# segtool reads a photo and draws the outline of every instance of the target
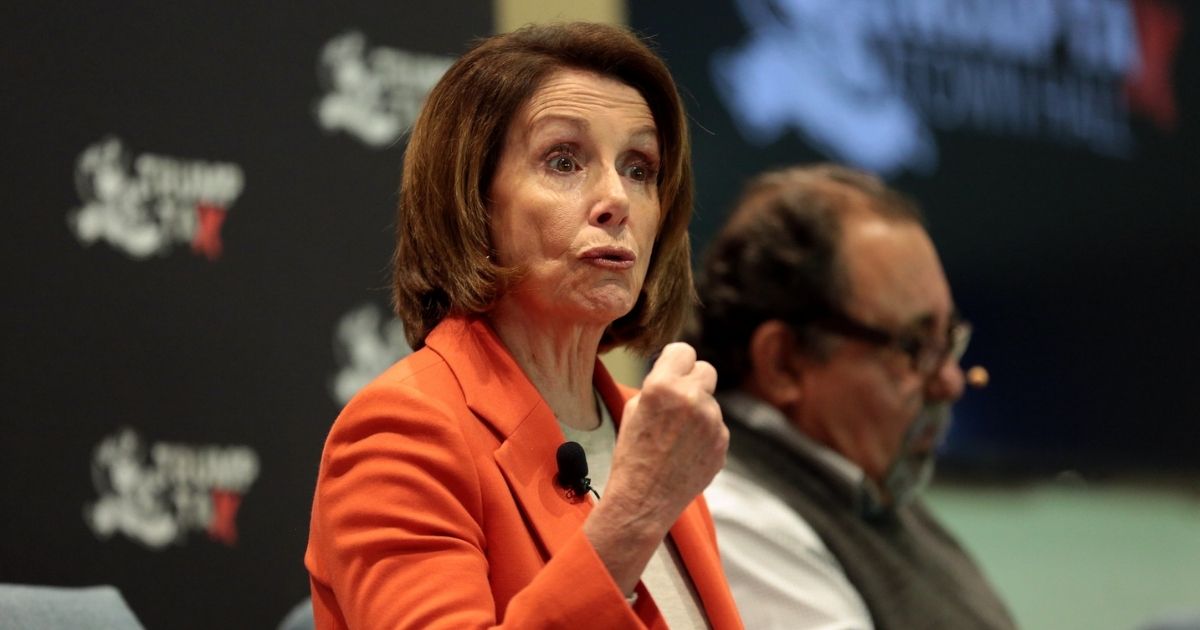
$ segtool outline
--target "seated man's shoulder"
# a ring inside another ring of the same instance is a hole
[[[758,537],[778,540],[785,537],[791,544],[797,544],[811,551],[825,551],[826,547],[812,527],[792,508],[777,496],[759,484],[752,478],[729,469],[720,471],[705,492],[705,498],[718,529],[744,529]]]

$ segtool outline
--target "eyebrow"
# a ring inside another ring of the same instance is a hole
[[[558,123],[565,124],[579,132],[585,132],[591,129],[590,120],[586,117],[563,114],[545,114],[536,116],[530,121],[529,132],[531,136],[541,127]],[[656,125],[648,124],[635,129],[629,136],[629,140],[644,141],[647,137],[659,145],[659,135]]]
[[[924,313],[910,320],[903,326],[902,330],[912,331],[915,330],[931,330],[935,323],[936,318],[934,314],[930,313]]]
[[[921,329],[925,330],[932,330],[936,320],[936,316],[932,313],[924,313],[909,321],[902,329],[907,330]],[[955,322],[961,320],[961,314],[957,306],[952,306],[949,313],[948,320],[951,325]]]
[[[640,128],[630,135],[630,140],[641,141],[647,138],[653,141],[656,151],[661,150],[661,143],[659,134],[656,127],[648,125]]]
[[[530,120],[529,131],[533,131],[540,127],[557,123],[561,124],[565,124],[578,130],[583,131],[590,128],[590,122],[587,118],[562,114],[540,114],[535,116]]]

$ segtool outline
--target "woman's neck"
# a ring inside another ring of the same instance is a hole
[[[580,324],[576,322],[564,322],[559,318],[532,313],[502,299],[489,315],[492,326],[501,340],[560,421],[574,428],[588,430],[595,428],[600,421],[596,408],[593,390],[593,375],[598,348],[605,326],[596,324]]]

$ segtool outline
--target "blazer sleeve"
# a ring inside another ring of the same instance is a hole
[[[484,491],[471,450],[458,422],[443,402],[396,382],[364,390],[339,417],[326,444],[314,504],[307,562],[318,597],[318,584],[332,593],[337,608],[350,628],[473,628],[504,627],[643,628],[580,528],[558,552],[508,604],[501,623],[489,581],[488,544],[482,527]]]

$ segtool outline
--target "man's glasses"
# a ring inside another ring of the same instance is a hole
[[[932,375],[946,363],[947,359],[960,360],[968,346],[973,328],[970,323],[955,316],[952,320],[944,339],[940,344],[927,336],[914,333],[897,335],[861,322],[840,311],[834,311],[830,316],[818,321],[817,326],[841,335],[854,338],[883,347],[892,347],[909,357],[911,368],[917,373],[925,377]]]

